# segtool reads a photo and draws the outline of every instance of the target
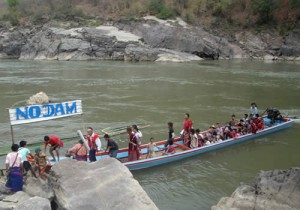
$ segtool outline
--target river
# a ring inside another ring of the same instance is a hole
[[[91,61],[69,62],[0,60],[0,140],[1,152],[5,153],[11,144],[10,126],[7,108],[22,106],[31,95],[41,91],[46,92],[53,102],[58,102],[82,99],[84,115],[50,121],[13,127],[16,142],[25,139],[30,143],[41,142],[42,147],[44,135],[57,135],[63,138],[75,136],[78,129],[85,130],[87,126],[92,126],[98,133],[101,128],[122,125],[131,125],[137,123],[150,124],[148,128],[142,130],[144,135],[144,144],[151,136],[156,140],[167,138],[167,122],[172,121],[177,135],[181,129],[185,112],[190,113],[195,128],[206,129],[217,122],[224,123],[230,120],[230,116],[234,114],[239,118],[248,113],[251,102],[257,102],[260,114],[268,107],[276,107],[285,115],[300,117],[300,65],[296,63],[270,62],[242,60],[204,61],[193,63],[129,63],[123,62]],[[208,209],[224,196],[229,196],[240,183],[252,183],[260,170],[278,169],[299,166],[300,158],[300,123],[295,123],[291,128],[249,142],[177,162],[169,165],[133,172],[134,176],[158,207],[165,210],[172,209]],[[121,146],[125,146],[126,135],[120,135],[115,138]],[[74,144],[74,142],[66,142],[65,149]],[[3,168],[4,156],[0,160]]]

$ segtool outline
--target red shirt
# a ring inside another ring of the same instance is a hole
[[[59,137],[54,136],[50,136],[49,139],[49,141],[45,141],[45,143],[46,147],[49,143],[51,146],[54,146],[58,144],[60,147],[63,147],[63,141],[58,138]]]
[[[191,128],[192,130],[193,125],[192,121],[189,119],[185,120],[184,119],[183,128],[184,130],[188,132],[190,131]]]

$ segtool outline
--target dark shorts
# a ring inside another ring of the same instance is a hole
[[[51,146],[51,150],[61,149],[60,148],[60,146],[58,144],[52,147]]]
[[[89,158],[90,162],[95,162],[96,160],[96,150],[94,149],[90,149],[89,154]]]
[[[30,170],[32,166],[31,165],[29,162],[30,161],[24,161],[23,164],[23,166],[25,170],[26,171]]]
[[[112,157],[116,158],[118,153],[118,150],[111,150],[109,151],[110,157]]]

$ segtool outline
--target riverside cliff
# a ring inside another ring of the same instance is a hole
[[[246,58],[273,60],[289,60],[300,61],[300,20],[296,25],[295,29],[286,36],[282,36],[275,32],[256,33],[252,31],[241,31],[230,34],[214,34],[205,30],[200,26],[193,26],[186,23],[180,19],[165,21],[152,16],[148,16],[139,20],[133,21],[119,21],[112,23],[107,23],[97,27],[61,27],[62,23],[51,22],[38,26],[8,28],[4,27],[0,28],[0,58],[5,59],[38,60],[105,60],[138,61],[168,61],[177,62],[196,61],[204,59],[223,59]],[[74,25],[66,22],[65,24]]]
[[[256,178],[255,184],[251,185],[242,185],[236,189],[234,193],[229,197],[225,197],[220,200],[217,205],[210,208],[213,210],[221,210],[234,209],[245,210],[250,209],[279,210],[293,210],[300,209],[300,168],[290,168],[292,169],[284,170],[262,171]]]

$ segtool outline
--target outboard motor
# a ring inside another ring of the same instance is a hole
[[[281,115],[279,110],[275,108],[271,108],[269,109],[268,107],[267,112],[267,119],[268,117],[271,121],[271,124],[273,124],[276,122],[274,121],[281,120],[282,120],[283,116],[282,118],[282,115]]]

